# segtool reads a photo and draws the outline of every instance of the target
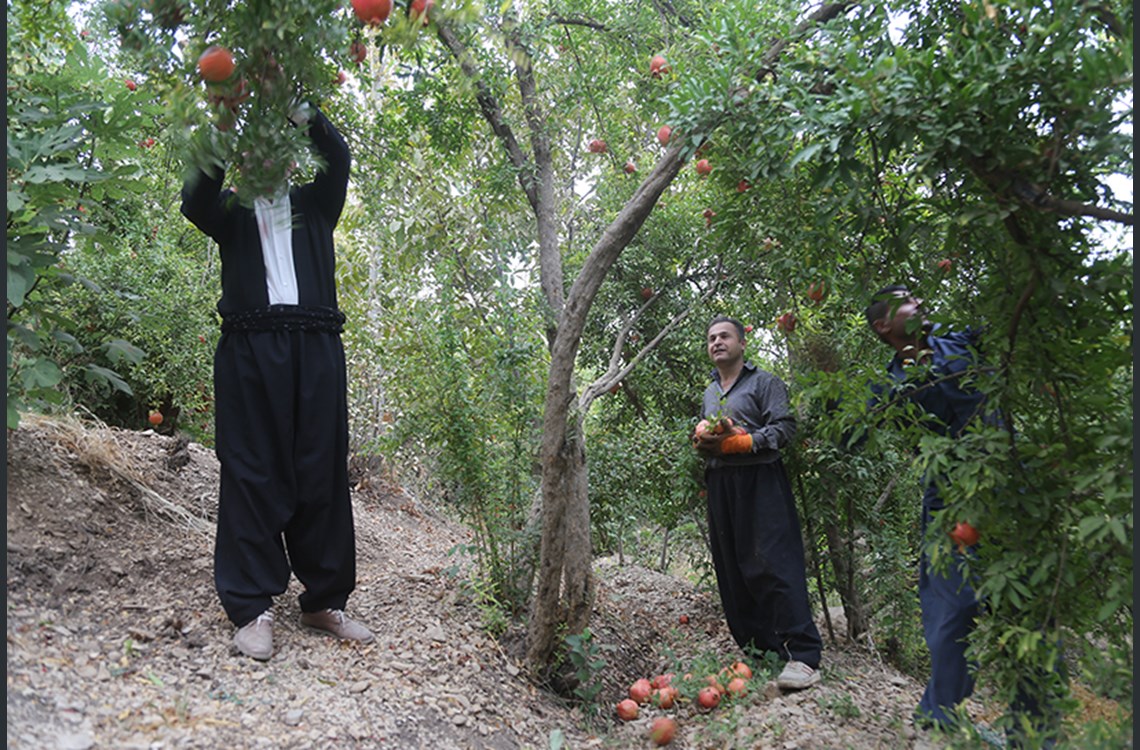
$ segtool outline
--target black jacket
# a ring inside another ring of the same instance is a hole
[[[289,190],[293,216],[292,245],[297,282],[299,306],[338,309],[336,291],[333,234],[345,202],[351,160],[347,143],[325,115],[317,110],[309,123],[309,133],[313,146],[328,164],[310,183]],[[263,309],[270,306],[259,232],[254,210],[241,205],[232,191],[222,191],[223,174],[212,177],[198,170],[183,186],[181,213],[199,229],[219,244],[222,269],[222,294],[217,307],[223,318],[236,312]]]

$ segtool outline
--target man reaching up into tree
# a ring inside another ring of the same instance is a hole
[[[709,324],[706,337],[707,352],[716,367],[703,397],[702,416],[694,437],[694,446],[706,459],[707,506],[711,549],[721,599],[731,633],[741,649],[774,652],[787,663],[776,681],[781,689],[804,689],[818,682],[822,644],[808,601],[802,537],[794,498],[779,452],[796,434],[796,421],[790,410],[786,386],[780,379],[744,360],[744,325],[730,317],[717,317]]]
[[[215,584],[224,609],[238,629],[233,641],[240,652],[257,660],[272,657],[273,597],[285,592],[292,571],[306,588],[300,596],[301,625],[348,641],[373,641],[371,632],[342,612],[355,585],[354,529],[347,474],[348,449],[346,368],[341,336],[344,318],[337,305],[333,233],[345,201],[351,159],[346,141],[323,113],[304,105],[289,117],[295,126],[308,128],[309,138],[327,165],[310,184],[255,198],[253,208],[240,205],[232,191],[222,191],[223,173],[191,175],[182,190],[182,214],[220,245],[222,293],[217,306],[222,319],[222,335],[215,352],[216,452],[222,469],[215,553]]]
[[[979,422],[1000,427],[998,415],[986,407],[986,394],[978,387],[980,328],[940,333],[926,317],[922,303],[906,286],[892,285],[877,291],[865,311],[866,321],[882,342],[895,351],[886,369],[889,384],[874,384],[871,404],[907,400],[917,406],[919,423],[926,430],[958,440]],[[930,677],[914,717],[919,725],[949,728],[958,718],[955,712],[974,690],[974,674],[965,651],[981,610],[976,593],[964,575],[963,565],[967,550],[955,551],[945,571],[934,571],[925,548],[921,556],[918,587],[923,626],[931,663]],[[1032,681],[1051,682],[1057,675],[1025,675],[1020,692],[1010,709],[1015,725],[1009,732],[1010,746],[1022,747],[1022,720],[1045,734],[1051,729],[1038,702],[1025,688]],[[925,476],[921,524],[923,537],[945,507],[943,482],[933,476]],[[970,526],[968,538],[958,537],[964,549],[977,543],[977,535]],[[866,436],[860,436],[853,444],[860,445]]]

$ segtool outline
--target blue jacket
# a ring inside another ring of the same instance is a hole
[[[932,354],[929,366],[916,367],[896,354],[886,368],[890,381],[889,385],[875,384],[871,386],[875,396],[869,403],[872,408],[882,401],[889,401],[904,396],[921,407],[928,416],[923,423],[931,430],[941,435],[960,436],[974,418],[980,415],[990,424],[995,424],[996,416],[984,413],[986,396],[975,387],[976,378],[981,374],[977,367],[980,362],[977,349],[980,330],[968,327],[964,332],[951,332],[944,336],[928,336],[928,344]],[[913,373],[924,371],[925,377],[919,379]]]
[[[997,413],[986,411],[986,394],[976,387],[977,378],[984,376],[978,346],[981,329],[968,328],[961,332],[951,332],[943,336],[929,335],[927,341],[931,356],[929,363],[917,366],[904,360],[897,354],[886,367],[891,384],[872,384],[874,395],[867,406],[871,407],[903,397],[918,405],[924,413],[922,424],[928,429],[942,436],[960,437],[976,417],[991,425],[1001,425]],[[924,479],[925,488],[923,501],[927,508],[934,509],[942,506],[934,478],[927,475]]]

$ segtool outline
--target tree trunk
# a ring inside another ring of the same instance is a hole
[[[838,592],[842,602],[847,623],[847,635],[853,642],[862,636],[867,630],[865,611],[856,581],[855,566],[851,550],[845,542],[844,535],[835,520],[833,514],[828,514],[823,523],[825,535],[828,541],[829,555],[835,573]]]
[[[544,514],[537,588],[528,626],[527,663],[536,674],[545,670],[557,646],[556,637],[561,625],[566,633],[578,633],[586,626],[593,602],[592,555],[590,542],[588,488],[581,413],[577,407],[573,376],[575,362],[590,306],[610,268],[646,219],[664,190],[675,178],[683,164],[680,145],[670,148],[599,239],[566,297],[551,350],[550,372],[545,406],[541,455]]]
[[[592,575],[592,549],[590,534],[587,472],[580,419],[568,419],[553,458],[543,458],[543,516],[537,584],[528,625],[527,660],[533,670],[542,672],[558,645],[555,639],[561,628],[568,634],[579,633],[587,627],[595,593]]]
[[[498,102],[461,40],[446,24],[437,24],[437,35],[474,87],[479,108],[518,172],[519,183],[534,212],[538,237],[540,278],[550,316],[547,332],[551,355],[540,460],[542,467],[543,518],[537,588],[528,625],[527,663],[538,674],[546,669],[557,646],[556,635],[562,626],[567,634],[580,633],[587,623],[593,597],[587,471],[581,419],[585,409],[575,408],[574,366],[586,320],[596,294],[616,260],[642,226],[665,189],[673,182],[684,162],[682,138],[670,146],[598,240],[569,291],[563,300],[563,273],[556,221],[557,205],[551,147],[527,49],[509,23],[504,26],[504,38],[513,63],[532,149],[532,163],[516,138]],[[792,31],[797,38],[848,6],[844,3],[822,7]],[[773,64],[789,41],[774,43],[763,60],[766,65]]]

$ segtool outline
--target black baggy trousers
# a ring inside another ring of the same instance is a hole
[[[215,585],[225,613],[238,626],[244,625],[272,606],[272,597],[285,592],[292,571],[305,588],[299,599],[302,612],[343,608],[356,583],[354,531],[347,471],[348,434],[345,356],[339,333],[308,330],[224,332],[215,354],[216,448],[221,474],[215,554]]]
[[[740,648],[776,652],[782,659],[801,661],[814,669],[819,665],[822,647],[820,635],[813,620],[807,593],[804,551],[797,512],[789,481],[781,461],[772,463],[709,469],[706,473],[708,518],[711,550],[721,599],[730,631]]]

